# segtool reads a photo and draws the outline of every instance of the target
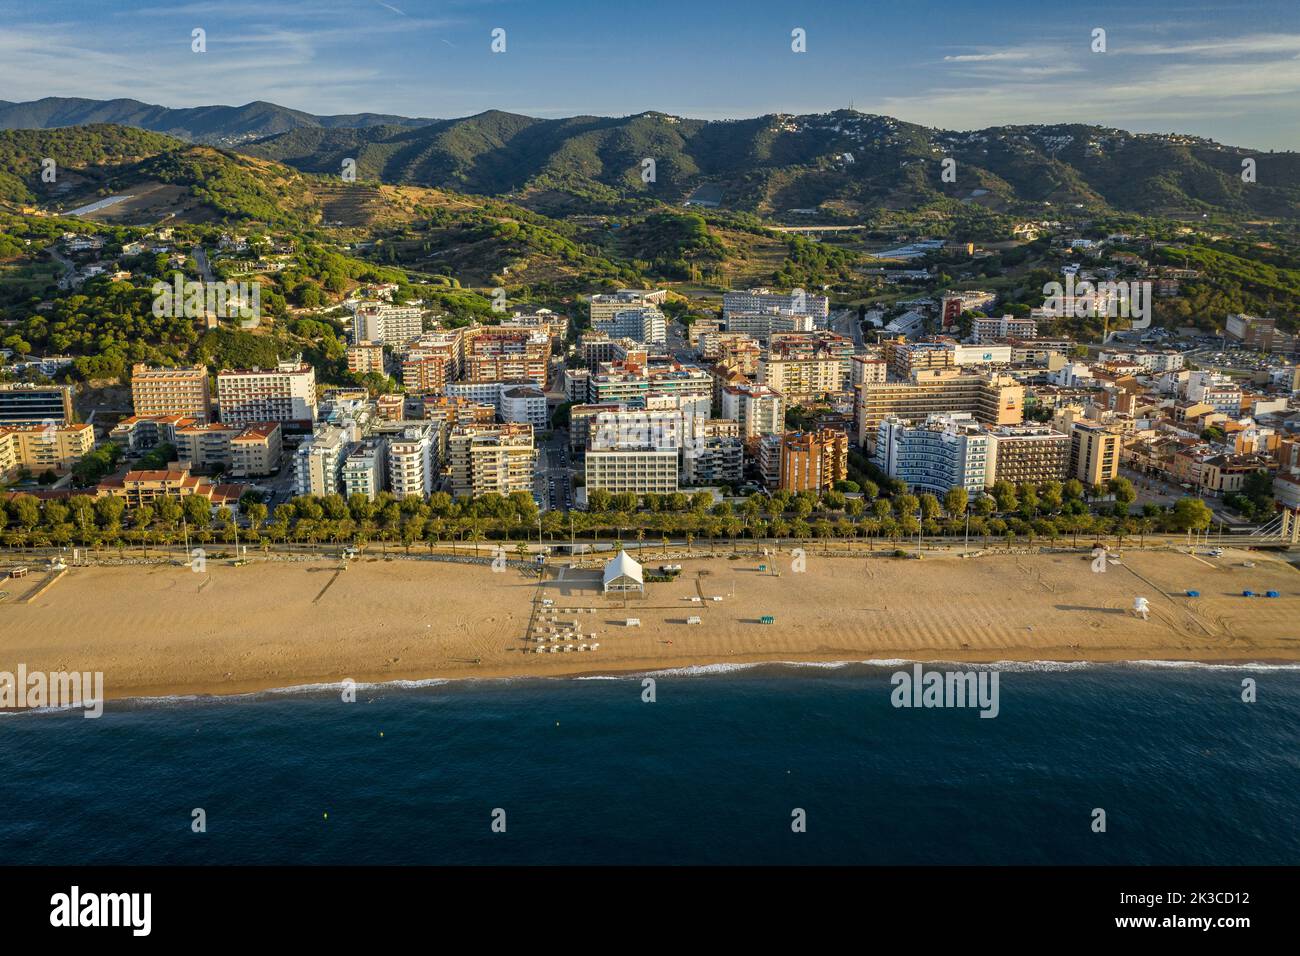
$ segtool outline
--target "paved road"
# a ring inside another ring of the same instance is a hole
[[[860,350],[864,348],[863,334],[856,310],[840,310],[830,314],[829,325],[832,331],[853,339],[855,350]]]
[[[539,445],[534,480],[534,496],[544,510],[562,510],[571,509],[573,504],[572,461],[568,446],[569,436],[567,430],[556,429],[549,440]]]

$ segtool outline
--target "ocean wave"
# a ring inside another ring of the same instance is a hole
[[[301,696],[342,691],[346,686],[343,680],[334,682],[291,685],[233,694],[200,694],[145,696],[119,698],[108,703],[129,704],[136,706],[165,706],[181,703],[206,702],[232,702],[279,696]],[[401,679],[379,682],[354,682],[357,692],[390,689],[420,689],[454,683],[452,678],[428,678],[424,679]]]
[[[551,675],[517,675],[497,677],[402,679],[378,682],[356,682],[355,690],[372,694],[386,690],[420,690],[453,684],[478,683],[492,684],[541,681],[638,681],[648,677],[710,677],[730,675],[761,668],[772,670],[841,670],[852,667],[891,670],[920,664],[924,667],[967,670],[987,669],[1002,672],[1063,672],[1097,669],[1141,668],[1260,672],[1300,672],[1300,662],[1277,663],[1243,662],[1236,663],[1149,659],[1104,662],[1035,660],[1029,661],[1000,660],[991,662],[896,658],[874,658],[860,660],[723,662],[657,669],[631,670],[625,672],[561,676]],[[342,692],[344,681],[291,685],[233,694],[192,694],[128,697],[106,701],[105,710],[125,705],[131,708],[158,709],[193,703],[245,702],[251,700]],[[11,711],[0,708],[0,717],[57,713],[81,709],[77,706],[46,707]]]
[[[1137,660],[1129,662],[1121,662],[1130,666],[1139,667],[1181,669],[1267,671],[1300,671],[1300,663],[1261,663],[1257,662],[1241,663],[1224,663],[1175,660],[1156,660]]]

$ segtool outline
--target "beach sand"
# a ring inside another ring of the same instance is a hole
[[[672,583],[649,583],[646,597],[606,598],[599,595],[599,570],[572,570],[554,561],[543,584],[514,568],[496,574],[487,567],[422,560],[364,558],[339,571],[338,561],[254,562],[238,568],[213,562],[203,575],[182,566],[73,567],[29,601],[46,576],[34,570],[28,578],[0,583],[0,671],[103,671],[107,698],[248,692],[353,679],[359,683],[435,678],[547,676],[658,670],[728,662],[908,660],[995,661],[1157,660],[1264,662],[1300,661],[1300,573],[1279,558],[1232,549],[1218,559],[1168,551],[1128,551],[1104,573],[1092,573],[1089,552],[914,560],[885,557],[823,557],[810,550],[803,573],[792,571],[790,555],[680,560],[684,572]],[[564,651],[536,654],[535,627],[553,617],[596,635],[600,649]],[[1131,612],[1137,595],[1150,600],[1149,622]],[[1245,590],[1281,592],[1276,599],[1241,597]],[[663,562],[647,552],[647,571]],[[554,601],[554,614],[542,609],[542,598]]]

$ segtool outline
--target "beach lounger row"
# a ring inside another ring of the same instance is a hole
[[[538,646],[534,652],[539,654],[544,653],[570,652],[577,651],[582,652],[599,650],[600,644],[598,643],[574,645],[571,644],[565,645]]]

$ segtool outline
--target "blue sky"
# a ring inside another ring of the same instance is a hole
[[[229,2],[142,0],[0,0],[0,99],[19,101],[49,96],[128,97],[174,107],[266,100],[315,113],[374,111],[443,118],[495,108],[546,117],[582,114],[623,115],[651,109],[700,118],[744,117],[774,112],[820,112],[847,106],[927,125],[965,130],[1003,123],[1088,122],[1142,131],[1182,131],[1256,148],[1300,149],[1300,4],[1295,0],[1064,2],[1057,0],[828,0],[821,2],[670,0],[233,0]],[[207,32],[207,53],[190,52],[191,29]],[[791,52],[791,29],[807,31],[807,53]],[[492,29],[506,30],[506,53],[490,52]],[[1092,30],[1106,29],[1106,53],[1091,52]]]

